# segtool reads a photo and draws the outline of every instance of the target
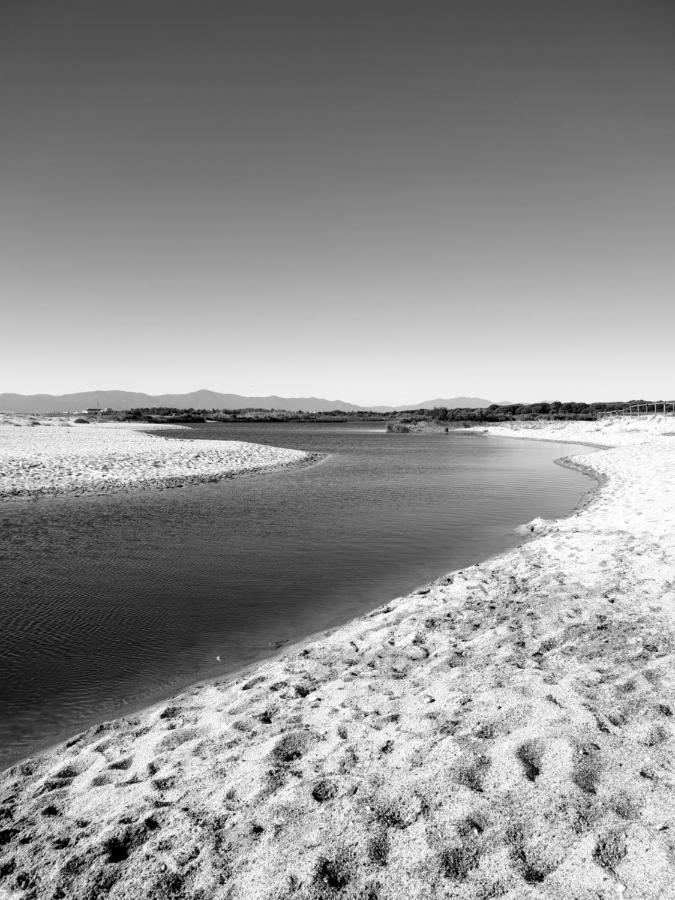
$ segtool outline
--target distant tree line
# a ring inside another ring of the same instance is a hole
[[[184,409],[180,409],[168,407],[154,407],[152,408],[135,408],[119,414],[122,419],[129,421],[153,421],[167,419],[172,421],[191,422],[204,422],[206,419],[206,410]]]
[[[251,408],[240,408],[235,410],[223,409],[181,409],[170,407],[142,407],[120,412],[111,413],[111,417],[119,420],[172,423],[197,423],[209,421],[230,422],[247,422],[320,421],[343,422],[355,419],[380,420],[384,418],[384,414],[365,411],[356,411],[334,410],[315,412]]]
[[[528,404],[493,404],[485,408],[457,408],[435,407],[431,409],[404,410],[381,413],[365,411],[334,410],[315,412],[251,408],[232,409],[182,409],[170,407],[143,407],[107,414],[106,418],[131,421],[199,423],[208,421],[233,422],[281,422],[290,421],[313,422],[347,422],[356,420],[413,422],[436,421],[444,423],[494,423],[521,420],[551,419],[558,420],[594,420],[604,413],[623,409],[629,405],[642,404],[655,401],[632,400],[628,401],[584,403],[586,402],[543,402]]]
[[[485,408],[463,408],[450,409],[443,407],[436,407],[429,411],[423,410],[415,411],[415,416],[434,419],[438,421],[469,422],[501,422],[505,421],[546,419],[563,420],[594,420],[604,413],[619,410],[636,403],[643,403],[647,401],[627,401],[586,403],[582,402],[542,402],[530,404],[510,404],[506,405],[494,404]]]

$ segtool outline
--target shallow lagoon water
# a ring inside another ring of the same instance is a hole
[[[550,518],[568,514],[593,483],[579,472],[553,465],[553,459],[580,451],[572,445],[493,438],[471,433],[389,435],[380,430],[349,426],[289,424],[202,425],[170,436],[238,439],[321,452],[328,456],[310,467],[182,488],[84,498],[57,498],[1,505],[0,586],[0,768],[95,722],[131,711],[193,681],[233,671],[273,653],[279,646],[341,623],[450,570],[484,559],[519,542],[513,528],[539,515]]]

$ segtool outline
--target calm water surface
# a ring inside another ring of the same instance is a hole
[[[274,652],[281,642],[292,641],[343,622],[452,569],[479,561],[517,543],[514,527],[537,516],[552,517],[568,514],[593,483],[579,473],[553,465],[554,458],[580,451],[573,446],[461,434],[396,435],[351,426],[281,425],[205,425],[181,434],[190,437],[237,439],[324,452],[328,457],[312,467],[185,488],[88,498],[53,499],[0,505],[0,768],[93,723],[130,711],[192,681],[235,670]]]

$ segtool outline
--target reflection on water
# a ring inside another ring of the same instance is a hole
[[[194,680],[239,668],[271,653],[277,645],[338,624],[451,569],[478,561],[516,543],[513,527],[538,515],[553,517],[568,513],[592,483],[578,473],[551,464],[554,458],[574,452],[574,447],[463,434],[396,435],[349,427],[301,425],[205,425],[184,434],[188,436],[246,440],[324,452],[330,455],[314,467],[171,490],[90,498],[53,499],[0,506],[2,541],[0,548],[0,767],[99,720],[120,714]]]

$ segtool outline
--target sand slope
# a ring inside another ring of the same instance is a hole
[[[136,425],[130,423],[76,425],[64,420],[40,419],[35,427],[27,427],[31,419],[0,417],[0,499],[31,499],[58,494],[100,494],[134,489],[163,488],[208,481],[311,461],[315,456],[304,452],[237,441],[199,440],[175,440],[145,433],[159,428],[150,424]],[[163,425],[162,429],[175,429],[181,426]]]
[[[8,770],[0,782],[0,896],[28,898],[380,898],[675,898],[675,796],[673,780],[675,517],[675,438],[661,434],[675,424],[672,420],[656,420],[632,433],[619,423],[596,432],[575,425],[555,430],[555,438],[621,445],[579,458],[606,479],[591,503],[565,521],[529,523],[532,539],[505,555],[456,573],[261,666],[233,681],[197,686],[137,716],[95,727],[52,752]]]

